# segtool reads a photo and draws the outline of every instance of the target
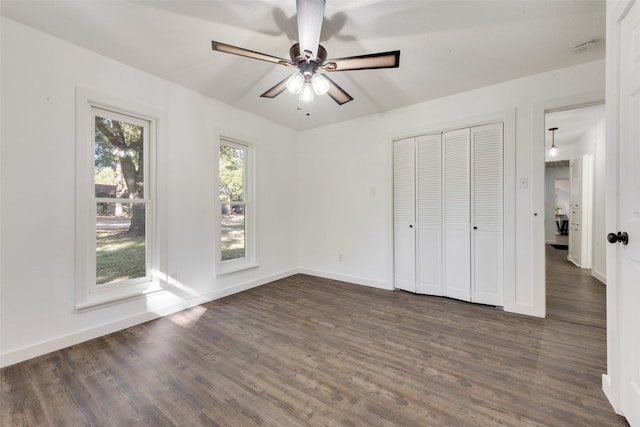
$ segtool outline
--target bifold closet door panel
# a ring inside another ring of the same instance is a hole
[[[497,123],[488,125],[471,128],[471,185],[472,259],[472,302],[503,306],[503,190],[503,123]]]
[[[444,235],[444,279],[443,294],[449,297],[467,301],[471,301],[470,264],[470,142],[470,128],[442,133],[443,157],[443,213]]]
[[[395,288],[413,292],[416,292],[416,245],[415,218],[415,147],[414,138],[394,142],[394,262]]]
[[[441,133],[431,135],[425,135],[416,138],[416,155],[417,159],[416,166],[416,198],[417,204],[416,208],[417,268],[417,293],[442,296],[443,292],[442,273],[442,189]]]

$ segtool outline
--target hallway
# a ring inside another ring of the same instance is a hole
[[[606,286],[592,276],[590,270],[579,268],[567,260],[567,250],[556,249],[546,244],[546,282],[547,318],[565,321],[580,325],[591,326],[603,329],[603,335],[606,330]]]

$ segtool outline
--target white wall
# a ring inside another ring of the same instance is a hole
[[[515,278],[505,282],[505,310],[543,316],[545,311],[544,276],[544,109],[602,98],[604,86],[604,61],[597,61],[569,68],[532,76],[443,98],[396,110],[301,133],[299,138],[300,150],[299,173],[300,193],[300,266],[306,272],[392,289],[393,279],[391,140],[396,138],[451,126],[473,123],[478,115],[516,109],[515,154],[515,179],[528,178],[529,188],[516,187],[515,194],[508,195],[515,199],[515,233],[505,234],[505,239],[515,239]]]
[[[2,230],[0,316],[0,363],[6,365],[176,310],[294,273],[297,265],[296,245],[298,241],[295,210],[298,202],[295,165],[297,156],[294,132],[155,77],[6,19],[2,18],[2,35],[1,224]],[[79,314],[74,308],[74,213],[75,95],[76,85],[165,111],[164,138],[158,141],[158,220],[161,256],[168,273],[175,274],[189,292],[170,292]],[[212,180],[218,168],[213,164],[216,131],[255,143],[258,216],[257,237],[260,267],[245,273],[216,278],[214,268],[214,197],[218,196]]]
[[[557,226],[556,223],[556,213],[555,209],[556,205],[556,192],[555,183],[556,179],[569,178],[569,166],[556,167],[552,166],[546,168],[545,173],[545,238],[546,242],[555,243]],[[565,210],[565,215],[568,213],[569,207],[568,197]]]

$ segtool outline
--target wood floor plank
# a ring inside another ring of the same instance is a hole
[[[614,413],[601,391],[601,375],[606,369],[605,293],[597,281],[567,262],[561,253],[548,252],[548,319],[537,319],[444,298],[420,296],[400,291],[385,291],[300,274],[3,369],[0,400],[0,425],[101,425],[320,426],[419,426],[626,426],[625,420]]]
[[[41,403],[36,396],[36,391],[33,384],[29,379],[26,364],[17,364],[12,366],[2,369],[1,373],[0,416],[0,423],[4,426],[20,426],[33,425],[33,426],[46,424],[46,416]]]

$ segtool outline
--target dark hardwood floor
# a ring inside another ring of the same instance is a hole
[[[591,276],[591,270],[578,268],[567,259],[567,250],[560,250],[546,245],[546,281],[547,303],[547,318],[556,319],[583,325],[587,325],[604,329],[606,328],[606,286]]]
[[[129,426],[265,425],[274,426],[338,425],[353,426],[626,426],[624,419],[614,414],[601,390],[601,374],[606,371],[605,332],[600,314],[604,311],[604,293],[588,291],[589,301],[582,303],[582,285],[575,280],[571,264],[549,262],[550,274],[555,276],[549,290],[549,319],[537,319],[503,312],[499,309],[441,298],[380,290],[301,275],[291,277],[3,369],[0,410],[2,425]],[[560,277],[566,277],[572,284],[564,284]]]

